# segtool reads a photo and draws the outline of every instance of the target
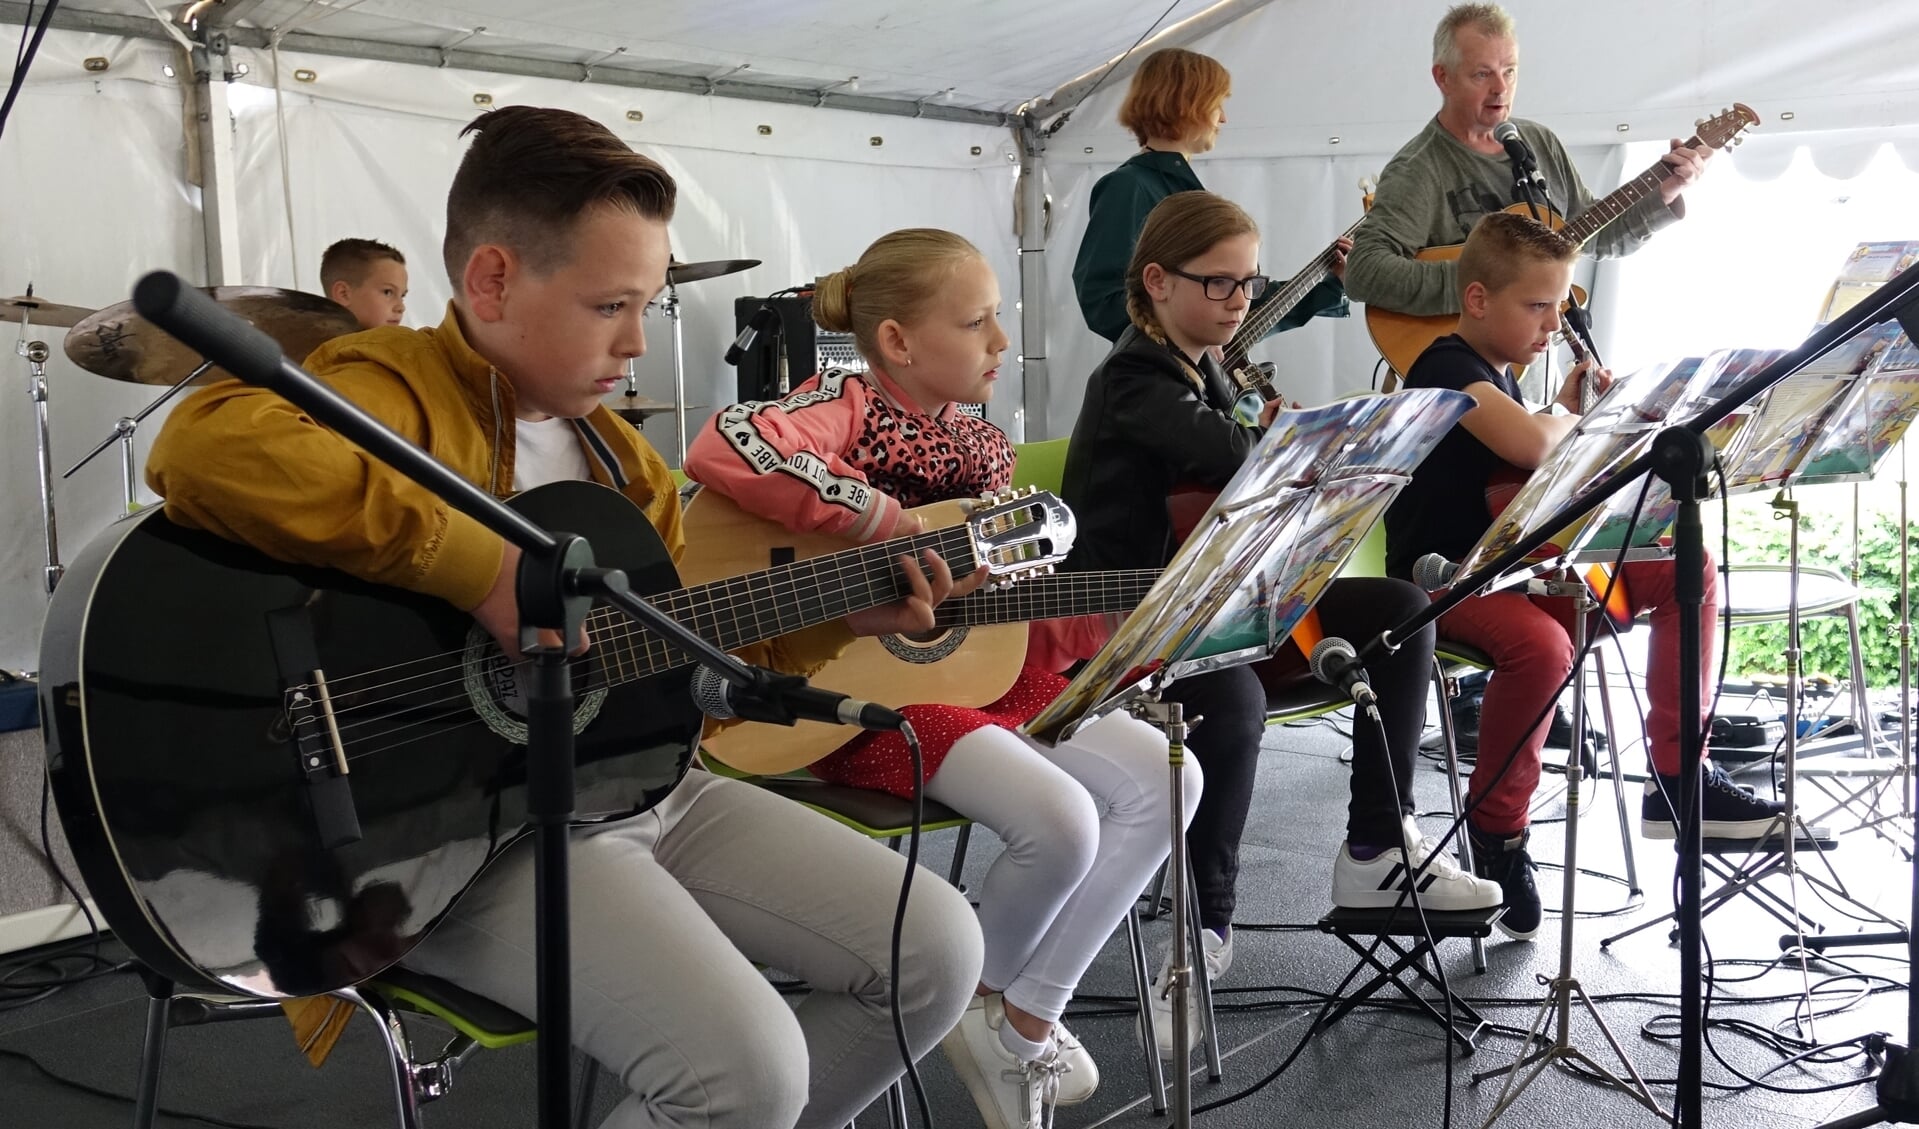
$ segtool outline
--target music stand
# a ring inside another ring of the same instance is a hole
[[[1781,939],[1782,948],[1805,948],[1808,927],[1819,928],[1790,901],[1760,886],[1763,879],[1783,873],[1790,883],[1802,879],[1894,929],[1899,923],[1853,897],[1824,853],[1837,845],[1827,832],[1798,814],[1796,778],[1821,775],[1814,766],[1800,767],[1797,726],[1801,697],[1798,505],[1783,492],[1793,485],[1856,482],[1870,477],[1919,412],[1919,356],[1894,323],[1872,326],[1769,390],[1751,409],[1724,456],[1727,494],[1779,487],[1774,509],[1789,520],[1786,673],[1786,721],[1782,751],[1784,811],[1766,832],[1748,840],[1708,840],[1704,865],[1724,881],[1701,901],[1705,915],[1743,893],[1792,932]],[[1854,711],[1867,752],[1874,755],[1882,742],[1865,708]],[[1803,850],[1817,852],[1827,876],[1805,872],[1796,856]],[[1855,702],[1863,708],[1863,668],[1856,646],[1853,656]],[[1666,914],[1603,940],[1602,947],[1674,916]],[[1871,766],[1881,777],[1904,780],[1909,765]],[[1867,766],[1852,765],[1822,775],[1853,778],[1871,775]],[[1822,815],[1831,815],[1875,787],[1870,783]],[[1733,866],[1721,861],[1728,855],[1744,856]]]
[[[1187,1048],[1189,953],[1182,777],[1187,723],[1179,703],[1162,701],[1163,689],[1180,677],[1259,660],[1277,651],[1428,453],[1472,406],[1470,396],[1446,389],[1418,389],[1281,413],[1134,611],[1059,696],[1023,728],[1035,739],[1053,745],[1116,709],[1125,708],[1164,731],[1169,745],[1171,850],[1167,867],[1172,888],[1173,938],[1167,978],[1172,1001],[1173,1047]],[[1176,1126],[1191,1125],[1191,1070],[1175,1070],[1172,1105]]]
[[[1592,491],[1648,449],[1669,416],[1688,414],[1705,400],[1723,358],[1718,355],[1647,367],[1618,380],[1539,466],[1466,557],[1459,570],[1469,575],[1545,531],[1554,539],[1483,591],[1525,583],[1530,593],[1574,599],[1575,685],[1586,657],[1589,614],[1599,607],[1582,579],[1536,579],[1542,571],[1563,578],[1563,567],[1581,562],[1664,555],[1653,539],[1659,529],[1634,518],[1630,508],[1609,523],[1604,505],[1574,524],[1553,530],[1549,524],[1564,507]],[[1502,1074],[1506,1077],[1485,1124],[1495,1122],[1550,1065],[1576,1063],[1628,1095],[1656,1116],[1668,1120],[1629,1057],[1573,973],[1574,898],[1580,819],[1568,816],[1562,877],[1560,960],[1519,1054],[1509,1066],[1473,1075],[1475,1084]],[[1572,1043],[1570,1027],[1574,1005],[1584,1008],[1623,1069],[1623,1077]],[[1575,694],[1574,731],[1566,767],[1568,811],[1576,809],[1583,773],[1579,760],[1584,737],[1583,694]],[[1630,846],[1623,805],[1620,810],[1622,838]],[[1618,753],[1614,751],[1614,783],[1619,788]],[[1592,548],[1593,541],[1610,544],[1606,550]]]

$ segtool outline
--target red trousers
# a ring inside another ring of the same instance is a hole
[[[1541,751],[1555,713],[1549,704],[1573,666],[1572,601],[1507,591],[1468,598],[1437,621],[1439,639],[1464,643],[1488,654],[1495,665],[1482,702],[1477,760],[1470,779],[1470,792],[1478,801],[1471,822],[1484,833],[1513,835],[1528,824],[1528,807],[1540,775]],[[1668,559],[1625,564],[1621,580],[1635,613],[1651,612],[1651,637],[1648,657],[1646,734],[1654,770],[1667,776],[1678,773],[1679,610],[1674,595],[1674,562]],[[1711,700],[1719,595],[1714,563],[1708,554],[1701,620],[1701,714],[1690,722],[1703,727]]]

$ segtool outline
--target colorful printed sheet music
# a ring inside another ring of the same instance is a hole
[[[1252,661],[1277,651],[1432,448],[1473,405],[1470,396],[1444,389],[1417,389],[1386,396],[1364,396],[1310,409],[1282,412],[1135,611],[1053,703],[1024,728],[1032,737],[1052,744],[1121,703],[1155,674],[1168,681],[1186,674]]]

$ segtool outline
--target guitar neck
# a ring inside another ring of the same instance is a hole
[[[715,581],[652,596],[650,602],[725,651],[803,630],[903,598],[909,587],[895,558],[902,555],[917,557],[922,549],[932,549],[946,560],[956,576],[968,575],[977,564],[968,527],[961,525],[782,565],[762,572]],[[616,682],[646,677],[693,660],[677,648],[645,631],[619,630],[625,617],[608,609],[592,623],[611,649],[608,665]]]
[[[1337,252],[1337,239],[1331,243],[1275,293],[1273,297],[1254,310],[1235,333],[1224,350],[1225,362],[1223,367],[1229,372],[1244,364],[1247,354],[1254,345],[1268,335],[1279,322],[1294,310],[1310,291],[1330,276]],[[1350,237],[1363,220],[1363,216],[1345,230],[1339,238]]]
[[[1674,174],[1671,166],[1660,160],[1635,178],[1594,203],[1563,227],[1560,233],[1582,245],[1645,198],[1657,193],[1665,182]],[[1696,136],[1687,141],[1688,147],[1701,145]]]
[[[971,626],[1010,623],[1100,613],[1129,611],[1136,606],[1162,574],[1159,569],[1059,573],[1027,579],[1008,589],[976,592],[961,599],[945,602],[935,610],[936,624],[941,627]]]

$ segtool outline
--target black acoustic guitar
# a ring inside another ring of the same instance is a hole
[[[404,957],[500,853],[530,831],[525,821],[525,724],[518,702],[525,667],[511,664],[469,616],[438,599],[365,583],[331,570],[290,565],[150,511],[118,522],[87,548],[54,594],[43,636],[41,705],[54,798],[87,887],[120,939],[146,964],[186,989],[271,997],[312,995],[355,983]],[[734,649],[900,599],[907,586],[893,557],[932,547],[961,575],[980,565],[1007,577],[1062,560],[1072,543],[1072,515],[1050,494],[988,498],[964,524],[685,589],[645,515],[619,492],[588,483],[565,481],[522,494],[509,504],[543,526],[587,535],[600,565],[625,569],[635,590],[722,648]],[[659,802],[686,772],[702,721],[690,697],[687,658],[604,605],[590,614],[591,650],[574,663],[577,807],[582,823],[627,818]]]

